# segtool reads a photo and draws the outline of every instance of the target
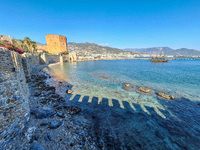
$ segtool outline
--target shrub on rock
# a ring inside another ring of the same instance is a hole
[[[10,43],[7,41],[0,41],[0,47],[4,47],[8,49],[9,50],[14,51],[20,54],[23,54],[24,52],[25,51],[19,48],[15,45]]]

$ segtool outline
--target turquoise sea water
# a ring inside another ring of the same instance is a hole
[[[157,92],[161,92],[172,95],[178,99],[185,98],[194,101],[200,101],[200,61],[188,60],[174,60],[167,63],[153,63],[148,60],[102,60],[100,61],[90,61],[74,63],[66,63],[62,64],[54,65],[50,67],[53,71],[56,76],[59,80],[65,80],[73,85],[72,89],[74,94],[78,94],[91,97],[105,98],[112,99],[116,99],[120,101],[125,101],[137,103],[148,106],[158,107],[162,109],[162,105],[157,102],[158,99]],[[151,90],[151,93],[145,94],[138,92],[138,88],[140,86],[148,88]],[[123,89],[123,86],[126,82],[132,86],[127,90]],[[107,79],[103,78],[104,75]]]

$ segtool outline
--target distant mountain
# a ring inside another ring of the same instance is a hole
[[[200,51],[192,49],[183,48],[175,50],[176,54],[177,55],[190,56],[200,56]]]
[[[68,45],[68,51],[75,51],[76,53],[80,55],[89,54],[114,54],[125,53],[129,53],[126,51],[121,49],[109,47],[107,46],[102,46],[97,44],[91,43],[79,43],[69,42]],[[135,53],[133,52],[128,52],[131,53]]]
[[[153,47],[151,48],[140,48],[142,49],[136,48],[129,48],[123,49],[129,51],[144,53],[147,54],[152,54],[158,52],[162,50],[163,52],[167,52],[172,51],[174,50],[168,47]]]
[[[160,51],[165,52],[166,52],[166,55],[181,56],[200,56],[200,51],[192,49],[183,48],[179,49],[175,49],[177,50],[167,47],[154,47],[150,48],[139,48],[141,49],[135,48],[129,48],[123,49],[129,51],[142,53],[147,54],[156,54],[156,53],[160,54]]]
[[[69,42],[68,45],[68,50],[71,51],[75,51],[78,55],[82,55],[99,54],[117,54],[122,53],[127,54],[125,53],[133,54],[137,53],[150,54],[160,54],[160,50],[161,51],[166,53],[166,55],[181,56],[200,56],[200,51],[192,49],[183,48],[179,49],[175,49],[177,50],[167,47],[161,47],[143,48],[130,48],[122,49],[114,48],[106,46],[99,45],[94,43],[79,43]]]

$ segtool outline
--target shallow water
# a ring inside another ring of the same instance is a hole
[[[88,125],[88,129],[98,147],[108,149],[162,149],[188,149],[195,150],[200,148],[200,108],[196,101],[200,101],[199,93],[200,85],[200,68],[199,61],[171,61],[167,63],[152,63],[147,60],[106,60],[102,61],[92,61],[75,63],[71,64],[67,63],[54,65],[50,67],[49,71],[51,71],[58,81],[66,81],[72,84],[72,86],[65,82],[54,82],[54,78],[48,82],[57,87],[57,92],[65,97],[67,105],[79,106],[82,110],[80,114],[89,121]],[[157,96],[157,92],[163,92],[175,96],[176,100],[166,100]],[[145,94],[138,91],[138,86],[147,87],[152,91],[149,94]],[[66,94],[66,89],[72,88],[73,93],[70,95]],[[128,90],[123,89],[124,83],[130,83]]]
[[[158,107],[162,108],[162,106],[157,102],[158,98],[156,92],[163,92],[169,94],[171,94],[177,98],[181,98],[183,97],[193,101],[199,101],[200,99],[199,88],[200,90],[200,61],[184,60],[174,60],[167,63],[152,63],[147,60],[103,60],[101,61],[90,61],[74,63],[65,63],[51,66],[50,68],[59,80],[65,80],[73,85],[72,89],[74,94],[86,95],[92,97],[105,98],[112,99],[116,99],[120,101],[125,101],[139,103],[148,106]],[[145,94],[141,93],[137,90],[140,86],[148,88],[151,90],[151,94]],[[129,91],[123,89],[124,82],[131,85]],[[104,75],[107,79],[103,78]]]

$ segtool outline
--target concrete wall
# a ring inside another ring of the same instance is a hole
[[[18,53],[7,50],[0,49],[0,103],[0,144],[1,146],[8,142],[11,138],[15,136],[23,130],[24,124],[29,118],[29,107],[28,102],[29,98],[29,94],[28,85],[27,87],[22,61],[22,56]]]

